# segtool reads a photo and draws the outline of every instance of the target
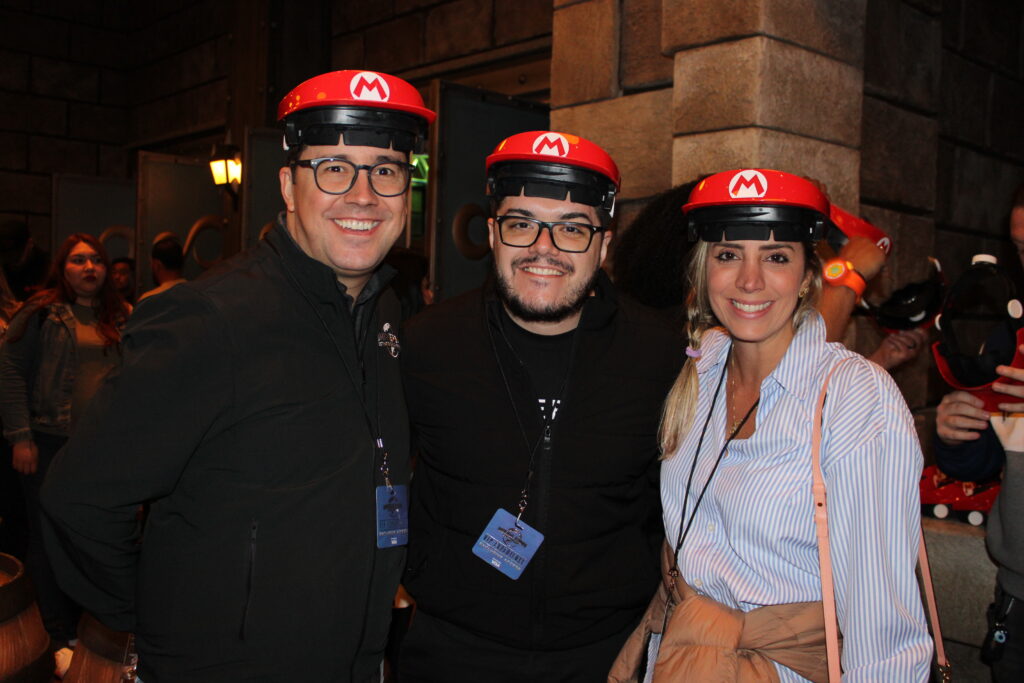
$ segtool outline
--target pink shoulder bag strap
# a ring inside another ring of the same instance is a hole
[[[822,424],[822,412],[829,382],[832,376],[841,365],[851,359],[846,359],[837,364],[826,377],[816,404],[813,422],[812,445],[811,449],[813,481],[812,488],[822,590],[829,678],[830,683],[839,683],[841,679],[841,668],[836,608],[827,519],[826,489],[821,467],[820,453]],[[951,681],[951,669],[945,653],[926,548],[922,531],[919,549],[919,560],[931,625],[940,680],[944,682]]]

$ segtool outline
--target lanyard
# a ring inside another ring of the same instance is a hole
[[[375,420],[371,419],[365,403],[362,391],[360,391],[359,400],[369,433],[374,436],[374,460],[380,454],[380,462],[379,470],[389,491],[393,491],[390,475],[389,454],[384,444],[380,426],[381,384],[379,366],[379,354],[374,354],[376,373],[378,377],[376,384]],[[287,276],[313,311],[335,349],[354,388],[359,389],[362,385],[357,381],[349,364],[328,323],[297,279],[284,259],[284,254],[279,253],[283,269]],[[373,320],[367,321],[367,325],[363,331],[363,338],[359,339],[354,321],[355,317],[353,310],[353,338],[357,355],[362,359],[361,350]]]
[[[673,578],[680,576],[678,564],[679,553],[694,521],[698,509],[726,450],[731,442],[743,427],[758,405],[761,397],[755,401],[739,423],[728,437],[720,450],[712,468],[696,500],[688,521],[686,517],[686,508],[697,463],[705,435],[707,431],[723,382],[731,355],[731,350],[723,366],[709,410],[700,435],[688,477],[682,505],[679,529],[673,555],[673,564],[669,572]]]
[[[521,415],[497,348],[493,333],[490,329],[485,314],[485,324],[488,324],[487,332],[495,359],[498,365],[505,389],[513,409],[526,452],[529,452],[528,470],[517,507],[516,527],[520,527],[520,521],[528,505],[529,499],[529,492],[535,467],[536,457],[542,443],[549,447],[551,438],[552,416],[554,411],[550,411],[548,416],[544,418],[544,427],[541,435],[531,447]],[[570,353],[570,361],[558,393],[561,399],[564,395],[574,354]],[[513,346],[504,332],[500,318],[497,323],[502,333],[502,337],[514,355],[518,357]],[[575,349],[576,340],[574,339],[572,348]]]

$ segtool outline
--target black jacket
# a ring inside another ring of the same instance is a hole
[[[423,312],[407,325],[403,362],[406,396],[419,449],[412,494],[409,563],[405,583],[421,609],[484,637],[526,649],[558,650],[594,643],[624,631],[641,616],[656,586],[662,531],[658,488],[659,452],[656,433],[662,403],[685,357],[680,337],[653,312],[617,294],[602,274],[596,296],[588,299],[575,335],[566,391],[552,429],[550,454],[540,453],[524,520],[546,535],[540,550],[517,581],[508,578],[471,553],[474,544],[498,507],[514,513],[530,459],[498,363],[503,366],[531,445],[542,435],[542,423],[528,375],[501,331],[500,303],[488,289],[468,293]]]
[[[386,288],[380,277],[367,284],[357,306],[363,329],[357,341],[353,319],[332,271],[304,255],[280,225],[262,242],[215,273],[142,302],[125,330],[123,367],[101,389],[67,448],[52,465],[42,499],[64,548],[48,539],[58,577],[66,591],[113,629],[136,630],[141,676],[147,683],[175,681],[364,681],[377,670],[386,639],[391,605],[405,555],[403,549],[376,550],[375,488],[381,481],[374,441],[377,421],[390,454],[392,476],[399,484],[408,481],[408,431],[397,361],[376,337],[385,322],[398,327],[398,303]],[[136,506],[152,502],[141,545],[134,532]]]

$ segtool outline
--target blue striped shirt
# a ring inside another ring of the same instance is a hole
[[[828,491],[829,525],[839,628],[844,637],[842,660],[845,681],[925,681],[928,677],[932,649],[915,574],[920,530],[919,481],[923,458],[911,415],[893,379],[877,366],[837,344],[826,343],[824,322],[814,313],[799,328],[781,362],[762,383],[754,435],[731,443],[699,508],[678,560],[682,573],[692,587],[726,605],[746,611],[765,605],[821,600],[821,588],[812,505],[810,447],[814,406],[827,372],[843,358],[854,357],[833,375],[823,416],[821,463]],[[682,501],[695,448],[732,342],[723,329],[706,332],[697,364],[699,397],[693,425],[675,455],[663,463],[661,489],[667,539],[674,545],[679,530]],[[686,512],[688,518],[726,437],[726,392],[723,384],[698,460]],[[803,681],[795,672],[776,664],[782,681]]]

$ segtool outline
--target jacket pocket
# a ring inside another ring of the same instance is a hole
[[[243,607],[240,631],[240,637],[243,641],[246,637],[247,624],[253,597],[256,562],[256,548],[258,528],[258,521],[253,519],[250,526],[248,552],[245,599]]]

